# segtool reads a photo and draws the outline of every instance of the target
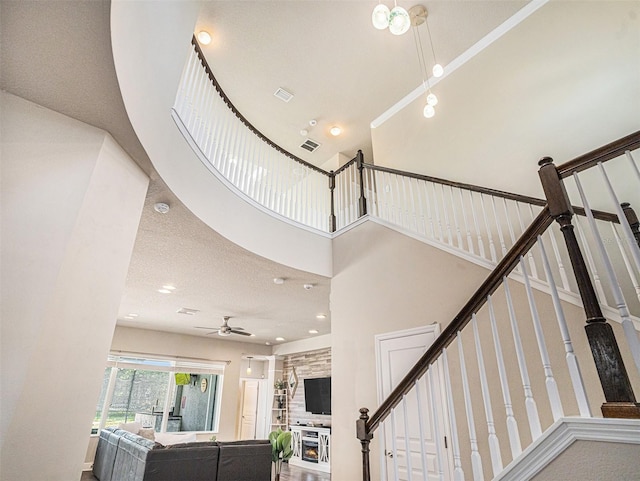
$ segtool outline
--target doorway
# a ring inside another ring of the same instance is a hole
[[[260,380],[243,380],[242,397],[242,407],[241,416],[240,439],[256,439],[256,428],[258,416],[258,407]]]
[[[432,369],[434,391],[433,396],[426,377],[419,382],[422,422],[424,446],[421,446],[420,423],[412,420],[418,419],[418,410],[417,395],[409,393],[406,398],[406,409],[408,422],[405,430],[404,409],[396,409],[381,427],[381,439],[385,439],[381,445],[380,462],[382,479],[403,481],[409,479],[408,471],[411,466],[411,480],[424,481],[440,480],[440,468],[436,450],[441,449],[445,461],[441,468],[444,480],[451,480],[452,453],[447,449],[448,421],[441,373],[439,368]],[[375,338],[378,390],[378,398],[379,404],[389,395],[438,336],[440,332],[438,323],[427,326],[378,335]],[[434,420],[433,409],[427,409],[429,399],[434,401],[438,417]],[[422,450],[424,450],[427,475],[423,475],[423,461]],[[436,430],[439,436],[436,440]]]

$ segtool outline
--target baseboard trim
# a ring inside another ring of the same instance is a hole
[[[93,463],[89,462],[90,463],[84,463],[82,471],[84,472],[88,471],[92,471],[92,469]]]
[[[640,444],[640,420],[592,418],[562,418],[555,423],[538,439],[504,469],[493,481],[523,481],[531,479],[572,444],[577,440]]]

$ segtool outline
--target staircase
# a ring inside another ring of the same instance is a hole
[[[531,479],[544,473],[552,460],[562,467],[573,443],[615,443],[640,449],[640,409],[631,386],[639,386],[640,350],[638,339],[640,240],[637,217],[630,206],[639,201],[640,175],[632,151],[640,146],[640,133],[635,133],[558,167],[548,157],[540,161],[540,176],[547,200],[531,223],[507,249],[505,243],[515,238],[506,206],[504,233],[497,222],[485,235],[499,239],[500,249],[489,249],[492,256],[484,261],[499,260],[489,276],[379,408],[369,417],[369,409],[361,408],[356,432],[362,446],[364,481],[370,481],[369,443],[374,435],[386,440],[380,471],[382,479],[406,480]],[[597,406],[600,395],[583,381],[579,364],[592,361],[574,349],[577,323],[585,324],[586,337],[597,369],[605,402]],[[472,253],[468,236],[446,227],[432,230],[431,242]],[[633,469],[637,476],[637,462],[629,459],[617,469]],[[495,201],[507,201],[497,192],[489,202],[496,220]],[[434,224],[447,226],[453,215],[443,216]],[[426,446],[435,439],[435,450]],[[597,212],[591,206],[605,206]]]
[[[384,480],[519,480],[568,478],[553,460],[572,459],[572,444],[602,451],[625,452],[621,446],[640,447],[640,412],[632,386],[640,386],[640,225],[633,208],[640,205],[640,173],[633,151],[640,148],[640,131],[556,167],[550,158],[541,159],[539,172],[546,200],[366,164],[361,153],[335,171],[326,172],[281,149],[248,123],[223,93],[194,38],[177,94],[171,117],[202,162],[220,181],[257,208],[305,229],[330,237],[368,219],[491,270],[490,275],[373,414],[362,407],[356,427],[362,449],[363,481],[371,481],[369,445],[374,435],[387,440],[377,466]],[[601,385],[593,386],[581,375],[580,364],[595,362]],[[576,476],[584,462],[562,462]],[[600,461],[598,468],[609,474],[613,470]]]

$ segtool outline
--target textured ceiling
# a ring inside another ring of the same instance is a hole
[[[292,340],[310,337],[309,329],[317,329],[321,335],[330,332],[330,319],[318,321],[315,314],[329,313],[329,280],[279,265],[239,248],[203,224],[180,203],[158,177],[130,124],[119,91],[110,45],[109,2],[97,0],[43,1],[1,0],[1,88],[16,95],[108,131],[152,178],[142,218],[119,314],[118,324],[205,336],[206,332],[193,326],[217,327],[225,315],[233,316],[231,323],[257,335],[253,338],[233,336],[226,339],[275,344],[276,335]],[[371,161],[370,122],[420,84],[421,80],[412,33],[399,37],[371,28],[370,15],[375,2],[354,1],[262,2],[205,1],[197,27],[212,30],[214,41],[205,52],[223,88],[241,112],[272,140],[317,165],[324,165],[339,152],[351,158],[360,148]],[[436,53],[440,62],[445,64],[527,3],[522,1],[426,2]],[[298,132],[313,118],[319,120],[308,136],[323,144],[316,153],[306,155],[297,147],[303,139]],[[272,95],[279,86],[294,92],[295,98],[286,105]],[[151,208],[156,201],[168,202],[173,209],[162,216]],[[344,135],[332,139],[326,132],[333,125],[344,127]],[[175,313],[181,306],[200,310],[194,317]],[[177,287],[173,294],[159,294],[157,289],[167,283]],[[271,281],[276,276],[287,279],[280,287]],[[124,318],[131,312],[139,315],[131,321]],[[316,286],[309,291],[301,286],[306,283]]]

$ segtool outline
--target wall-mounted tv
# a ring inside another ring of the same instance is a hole
[[[305,401],[305,407],[306,411],[315,414],[331,415],[331,377],[325,377],[323,378],[310,378],[304,379]]]

